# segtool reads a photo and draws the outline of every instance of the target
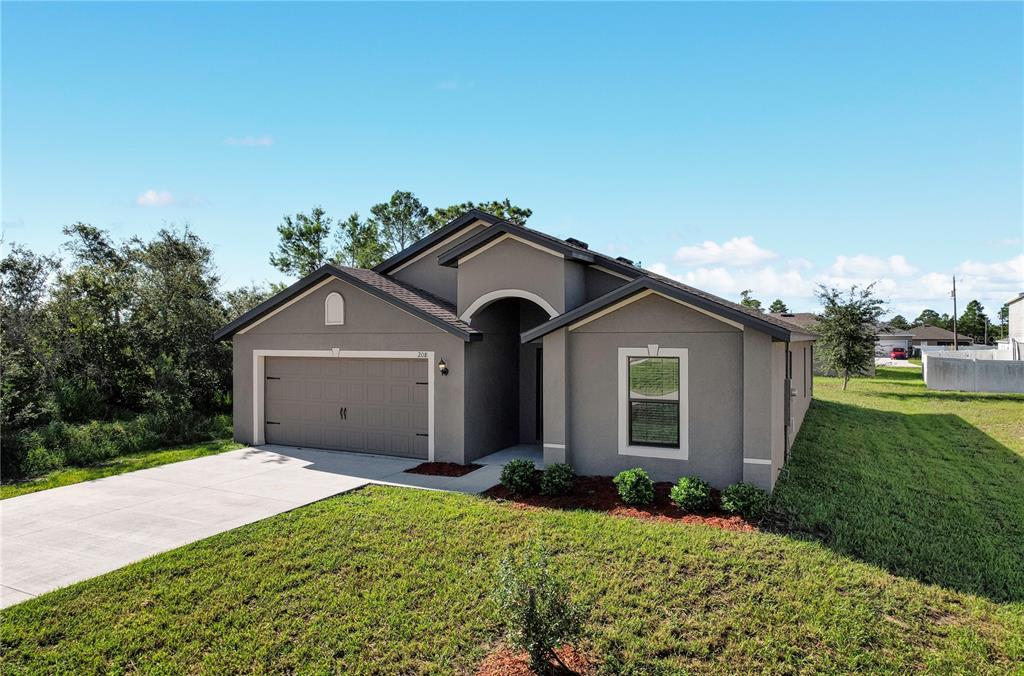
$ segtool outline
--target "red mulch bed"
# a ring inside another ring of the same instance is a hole
[[[528,655],[524,652],[515,652],[502,644],[485,658],[476,671],[476,676],[534,676],[534,672],[530,669]],[[560,660],[569,668],[568,673],[559,665],[552,660],[553,673],[574,674],[591,674],[596,673],[596,666],[594,662],[571,646],[564,646],[556,650]]]
[[[482,465],[474,464],[461,465],[456,463],[442,462],[426,462],[404,471],[407,473],[411,473],[436,476],[460,477],[470,473],[482,467]]]
[[[681,510],[670,501],[669,492],[673,484],[668,482],[655,483],[655,500],[652,505],[643,507],[627,505],[622,502],[610,476],[582,476],[575,479],[572,494],[564,496],[550,496],[536,495],[525,497],[512,497],[503,486],[497,485],[484,492],[484,496],[507,501],[516,506],[529,508],[580,509],[600,511],[616,516],[666,522],[676,522],[690,524],[703,524],[725,530],[747,532],[758,530],[753,524],[736,515],[730,515],[715,511],[704,513],[688,513]],[[714,503],[718,502],[718,493],[713,491]]]

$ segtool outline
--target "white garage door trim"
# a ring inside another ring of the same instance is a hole
[[[434,351],[359,351],[335,349],[327,350],[274,350],[258,349],[253,351],[253,445],[265,444],[265,430],[264,426],[265,406],[265,357],[357,358],[402,359],[422,359],[427,361],[428,387],[428,461],[432,462],[434,458],[434,390],[435,376],[433,367],[434,359]]]

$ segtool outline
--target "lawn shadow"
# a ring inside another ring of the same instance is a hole
[[[793,448],[791,459],[773,497],[775,527],[801,537],[812,536],[838,552],[885,568],[895,574],[1000,601],[1024,601],[1024,458],[958,416],[950,414],[904,414],[815,399]]]

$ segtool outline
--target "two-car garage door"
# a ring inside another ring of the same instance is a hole
[[[426,459],[428,455],[428,362],[422,359],[278,357],[267,357],[265,364],[265,437],[266,443],[382,454]]]

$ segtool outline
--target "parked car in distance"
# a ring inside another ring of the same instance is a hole
[[[899,347],[893,347],[890,353],[890,359],[907,359],[908,355],[906,349]]]

